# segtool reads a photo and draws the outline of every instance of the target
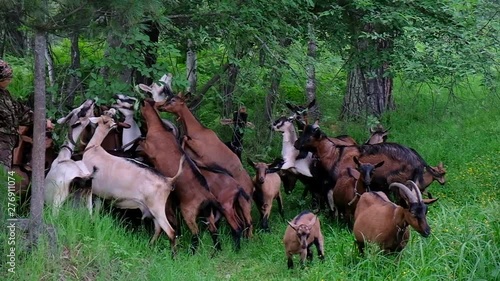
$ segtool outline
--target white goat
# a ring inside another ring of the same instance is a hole
[[[125,117],[124,123],[130,125],[130,128],[123,128],[122,139],[123,151],[127,151],[129,149],[133,146],[134,141],[138,140],[142,135],[139,127],[137,123],[134,119],[134,105],[137,101],[137,99],[133,97],[127,96],[120,94],[114,96],[116,100],[116,104],[113,105],[113,107],[119,110]],[[141,148],[137,146],[137,150],[141,150]]]
[[[139,127],[137,123],[134,119],[134,106],[137,101],[137,99],[133,97],[121,94],[117,94],[113,97],[116,99],[116,104],[113,105],[113,107],[119,110],[125,117],[124,123],[130,125],[130,128],[124,128],[123,131],[122,138],[123,150],[126,151],[132,147],[134,142],[140,138],[142,134]],[[166,127],[171,129],[173,134],[178,137],[178,129],[173,123],[166,119],[162,119],[162,121]],[[136,150],[139,151],[143,149],[139,146]]]
[[[175,232],[166,217],[165,208],[168,196],[173,188],[173,184],[178,176],[182,173],[182,169],[184,157],[181,158],[177,174],[172,178],[166,177],[162,175],[154,169],[133,160],[114,156],[106,152],[100,145],[102,141],[110,130],[116,127],[116,124],[112,118],[104,114],[103,116],[90,118],[91,122],[99,124],[92,138],[89,142],[83,155],[83,161],[89,170],[96,168],[92,182],[92,193],[104,199],[112,198],[116,200],[116,207],[124,209],[139,209],[143,212],[143,217],[153,217],[155,225],[155,232],[150,242],[154,242],[158,237],[162,229],[166,232],[171,242],[172,247],[175,247]]]
[[[139,88],[143,90],[152,94],[152,98],[156,101],[154,102],[159,102],[163,101],[167,98],[166,95],[165,91],[166,91],[173,94],[172,89],[171,83],[172,81],[172,74],[169,73],[162,76],[159,80],[160,84],[158,84],[154,82],[149,86],[144,84],[138,84]]]
[[[60,124],[67,123],[70,129],[66,140],[62,146],[57,158],[52,162],[50,170],[46,176],[45,181],[45,190],[44,195],[46,204],[52,206],[52,213],[56,215],[62,205],[69,195],[71,183],[75,180],[87,180],[91,178],[91,173],[83,163],[82,161],[73,161],[71,158],[75,144],[75,140],[77,140],[84,129],[88,125],[90,116],[93,116],[94,104],[94,100],[87,100],[80,106],[71,111],[66,117],[60,118],[57,122]],[[92,214],[91,200],[86,201],[90,212]],[[91,197],[91,192],[87,195]]]
[[[304,175],[308,177],[312,177],[312,175],[309,168],[313,160],[311,152],[308,152],[305,158],[297,159],[299,155],[300,151],[295,148],[294,145],[295,142],[298,138],[293,123],[294,117],[289,118],[281,117],[273,123],[271,128],[275,131],[282,132],[283,134],[282,152],[282,156],[284,163],[281,169],[284,170],[290,169],[292,172],[297,173]]]

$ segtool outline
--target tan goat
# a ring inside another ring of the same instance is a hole
[[[249,159],[247,159],[249,165],[255,169],[256,175],[253,182],[255,187],[253,198],[258,208],[261,218],[261,226],[264,231],[269,231],[269,219],[271,212],[273,200],[276,198],[280,214],[284,219],[283,202],[280,190],[281,183],[281,179],[278,173],[279,169],[274,171],[270,169],[270,165],[262,162],[255,163]]]
[[[312,260],[313,255],[310,247],[314,244],[318,252],[318,256],[320,260],[324,260],[324,239],[321,231],[320,222],[316,215],[308,211],[303,211],[292,220],[287,227],[283,240],[285,247],[285,252],[287,259],[288,268],[293,269],[293,260],[292,258],[294,254],[299,254],[301,263],[304,266],[306,255],[309,260]]]
[[[101,117],[92,117],[89,121],[99,124],[92,138],[88,144],[83,155],[83,161],[89,170],[95,170],[92,182],[92,193],[102,198],[107,199],[111,198],[116,200],[116,207],[124,209],[139,209],[143,212],[143,217],[152,217],[155,225],[155,233],[151,240],[151,243],[157,239],[162,229],[164,230],[170,239],[173,250],[175,250],[175,232],[166,217],[165,210],[167,199],[171,192],[175,181],[182,172],[185,157],[181,157],[177,174],[172,178],[164,176],[154,169],[133,160],[114,156],[106,152],[100,145],[102,141],[110,130],[117,126],[112,117],[103,114]]]
[[[400,196],[407,202],[405,207],[397,205],[391,202],[383,192],[367,192],[362,195],[357,205],[355,213],[355,219],[353,231],[358,248],[362,255],[364,251],[365,241],[373,242],[379,245],[381,249],[387,252],[394,252],[401,251],[406,245],[410,236],[410,231],[408,226],[411,226],[424,237],[428,237],[432,231],[426,220],[427,206],[438,199],[429,199],[423,200],[419,189],[413,181],[407,181],[407,186],[400,183],[392,183],[389,188],[395,191],[399,191]]]

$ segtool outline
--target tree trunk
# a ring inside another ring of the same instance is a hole
[[[389,62],[379,61],[375,63],[368,62],[361,64],[361,62],[366,62],[363,58],[363,53],[380,54],[376,57],[384,57],[385,52],[390,52],[392,47],[392,42],[389,40],[379,40],[375,41],[364,38],[365,39],[358,39],[355,44],[357,53],[359,57],[358,61],[351,70],[348,77],[348,83],[341,113],[339,119],[346,120],[358,120],[370,116],[374,116],[379,119],[383,113],[388,110],[394,109],[395,105],[392,95],[392,78],[386,74],[389,68]],[[376,28],[371,24],[367,24],[363,27],[365,32],[374,32]]]
[[[189,38],[188,43],[188,48],[186,61],[187,75],[187,79],[189,83],[189,85],[186,92],[190,92],[194,97],[196,95],[197,77],[197,58],[196,53],[193,49],[193,45],[191,40]]]
[[[309,33],[310,38],[308,46],[308,50],[307,55],[308,55],[307,76],[306,89],[306,93],[308,104],[316,98],[316,90],[315,67],[315,63],[317,50],[317,46],[315,38],[313,31],[312,26],[309,26]],[[313,122],[320,117],[320,110],[317,101],[314,106],[309,110],[309,114],[312,118]]]
[[[46,38],[44,32],[40,31],[36,31],[35,36],[35,45],[34,49],[35,65],[34,89],[35,93],[34,120],[33,144],[32,157],[32,190],[30,208],[29,238],[32,245],[37,245],[39,236],[43,226],[42,222],[44,198],[44,180],[45,158],[45,152],[46,108],[46,102],[45,98],[46,88],[45,82],[46,76],[45,55],[46,45]]]
[[[236,86],[236,82],[237,76],[239,72],[239,68],[237,65],[230,63],[228,70],[227,82],[223,85],[223,116],[231,116],[232,112],[233,112],[232,107],[233,109],[233,94]]]
[[[348,85],[340,117],[343,120],[354,120],[364,118],[370,115],[380,118],[382,114],[386,111],[394,108],[394,103],[392,95],[392,78],[388,77],[384,77],[386,70],[386,66],[382,66],[374,69],[364,69],[357,65],[350,73],[348,79]]]
[[[2,28],[4,32],[4,40],[2,43],[2,52],[0,57],[3,57],[4,52],[10,53],[18,57],[23,57],[27,49],[27,42],[25,33],[22,28],[23,24],[22,22],[23,16],[24,11],[22,10],[24,5],[22,1],[10,1],[13,3],[6,3],[2,2],[2,9],[4,9],[0,14],[0,16],[4,19],[0,21],[3,26]]]
[[[270,76],[270,87],[268,93],[266,97],[265,106],[265,117],[268,124],[270,124],[274,121],[273,118],[273,109],[275,101],[278,95],[278,92],[281,78],[281,74],[276,69],[272,69],[272,70],[269,76]]]
[[[67,98],[65,102],[66,105],[73,105],[74,99],[77,91],[81,89],[81,83],[80,78],[77,74],[77,72],[81,67],[80,59],[79,40],[79,33],[75,31],[71,34],[70,38],[71,46],[71,61],[70,72],[71,74],[67,92]]]
[[[159,36],[160,32],[158,24],[154,21],[150,21],[143,23],[149,27],[145,30],[145,34],[148,36],[150,43],[146,47],[142,46],[143,50],[145,66],[150,69],[156,64],[157,60],[156,45],[159,40]],[[135,79],[136,78],[135,84],[139,84],[142,83],[147,85],[151,85],[153,81],[152,76],[153,78],[153,73],[146,73],[146,74],[136,71]],[[141,46],[137,47],[141,49]]]

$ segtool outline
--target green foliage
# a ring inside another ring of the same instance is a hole
[[[353,235],[345,226],[329,219],[326,212],[320,214],[325,243],[326,260],[323,264],[316,258],[303,269],[287,270],[282,238],[287,224],[280,218],[274,205],[270,220],[271,234],[257,230],[252,239],[243,242],[241,252],[233,252],[229,228],[222,222],[221,234],[223,251],[213,256],[212,240],[202,226],[200,252],[193,256],[187,253],[190,240],[189,230],[184,226],[179,241],[179,253],[175,261],[170,258],[169,244],[164,234],[154,246],[147,246],[151,234],[144,230],[130,231],[105,212],[90,217],[85,209],[64,208],[58,219],[46,214],[45,221],[56,226],[59,237],[59,249],[52,255],[44,243],[30,254],[23,253],[18,247],[18,262],[15,276],[0,271],[1,280],[52,280],[56,279],[77,280],[87,279],[96,280],[176,280],[246,280],[250,277],[261,280],[497,280],[500,276],[498,264],[500,252],[499,190],[500,174],[495,164],[500,162],[500,128],[496,117],[500,99],[488,94],[488,89],[480,84],[480,79],[471,79],[469,87],[455,87],[455,100],[449,100],[448,89],[432,84],[421,86],[396,79],[395,92],[399,106],[394,112],[384,115],[380,121],[387,127],[391,127],[389,140],[404,144],[417,150],[430,165],[443,161],[447,171],[447,185],[432,184],[428,189],[439,200],[429,208],[428,221],[432,229],[432,235],[425,239],[412,230],[410,241],[402,254],[384,255],[373,245],[369,246],[365,257],[359,257],[353,244]],[[291,195],[284,195],[286,220],[309,207],[310,198],[301,199],[302,188],[300,184]],[[367,128],[362,124],[345,123],[341,133],[349,133],[361,142],[368,137]],[[262,136],[248,130],[244,141],[251,148]],[[322,129],[330,136],[337,132],[330,126],[337,124],[330,121],[322,124]],[[337,107],[324,107],[326,117],[336,112]],[[280,149],[260,150],[272,156],[279,155]],[[335,104],[326,96],[320,98],[320,104]],[[255,207],[252,214],[257,225],[259,219]],[[281,136],[275,134],[272,141],[280,144]],[[248,106],[249,114],[254,117],[255,108]],[[245,154],[257,158],[258,154],[250,154],[245,145]],[[1,232],[0,241],[5,241],[5,232]],[[3,251],[6,244],[0,243]],[[0,195],[0,201],[7,197]]]

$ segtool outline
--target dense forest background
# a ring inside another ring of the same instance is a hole
[[[303,273],[286,271],[281,239],[286,226],[272,213],[272,233],[266,236],[259,232],[254,239],[245,243],[241,253],[230,252],[230,239],[224,240],[224,252],[212,259],[209,237],[202,237],[201,253],[193,257],[182,253],[175,262],[170,259],[166,240],[153,247],[147,246],[148,233],[128,233],[107,215],[90,218],[84,210],[65,209],[58,219],[46,214],[43,220],[58,227],[60,248],[56,254],[42,245],[30,253],[20,253],[18,272],[13,280],[111,280],[165,279],[214,280],[242,280],[252,276],[261,280],[383,280],[399,278],[406,280],[494,280],[500,276],[498,243],[500,236],[498,193],[500,178],[498,171],[500,140],[498,117],[499,90],[500,3],[493,0],[460,1],[456,0],[296,0],[261,1],[87,0],[0,0],[0,56],[14,68],[14,79],[8,91],[35,108],[36,121],[44,121],[43,115],[55,120],[87,98],[97,98],[97,104],[111,104],[116,93],[145,98],[136,85],[153,83],[166,73],[173,73],[173,87],[176,92],[191,93],[189,105],[201,123],[215,131],[224,142],[231,139],[233,128],[220,124],[241,106],[246,106],[252,126],[245,129],[243,156],[268,161],[280,155],[282,138],[269,130],[269,124],[280,116],[290,114],[284,103],[305,104],[316,98],[316,105],[310,114],[311,120],[318,118],[323,131],[329,135],[349,134],[361,143],[366,140],[369,128],[378,123],[391,127],[390,140],[415,148],[432,166],[443,160],[448,170],[446,188],[432,191],[440,199],[429,214],[434,236],[425,240],[414,233],[402,259],[380,255],[373,248],[366,259],[352,256],[352,233],[320,215],[325,223],[326,263],[316,264]],[[288,220],[311,205],[296,193],[284,198]],[[65,134],[57,126],[53,136],[60,146]],[[43,172],[35,180],[35,166],[33,184],[42,187]],[[188,237],[180,237],[181,244],[188,244]]]
[[[43,50],[46,63],[48,115],[54,117],[63,114],[67,108],[85,98],[99,97],[99,103],[111,102],[112,94],[140,95],[133,87],[140,83],[150,84],[166,73],[173,73],[175,90],[193,93],[192,108],[199,109],[200,118],[209,113],[206,120],[229,117],[241,104],[250,107],[252,118],[255,123],[268,122],[280,112],[284,101],[303,102],[318,97],[320,101],[312,118],[318,117],[329,100],[343,101],[335,118],[341,120],[359,120],[373,124],[386,111],[397,107],[393,96],[394,78],[406,85],[420,85],[438,84],[449,89],[448,93],[452,98],[455,85],[466,85],[471,76],[479,77],[488,89],[495,93],[498,80],[498,1],[369,1],[153,1],[6,1],[0,12],[0,55],[14,66],[17,75],[11,90],[16,96],[33,101],[33,81],[35,34],[45,37]]]

